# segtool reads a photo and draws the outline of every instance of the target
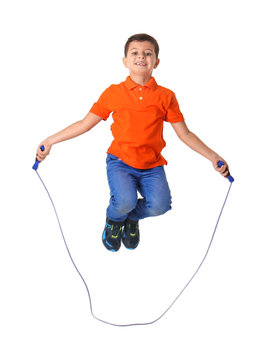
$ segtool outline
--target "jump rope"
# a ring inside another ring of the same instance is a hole
[[[56,208],[51,196],[44,182],[39,174],[37,170],[40,162],[36,160],[32,168],[36,173],[40,180],[50,200],[55,213],[55,214],[64,243],[70,259],[77,273],[83,282],[86,289],[89,301],[90,311],[93,318],[105,324],[117,327],[124,327],[141,326],[150,325],[155,323],[161,319],[168,312],[183,293],[192,281],[202,266],[205,261],[210,249],[213,242],[216,231],[222,214],[228,197],[231,189],[232,183],[234,182],[234,178],[229,173],[226,178],[229,180],[230,184],[229,188],[219,214],[210,242],[204,255],[199,265],[191,277],[173,301],[169,306],[160,316],[153,320],[148,322],[143,322],[123,324],[118,324],[109,322],[98,317],[94,314],[92,306],[92,300],[88,286],[84,278],[73,259],[66,240],[63,231]],[[220,161],[218,163],[218,167],[222,166],[224,162]],[[44,152],[45,148],[42,144],[40,148]]]

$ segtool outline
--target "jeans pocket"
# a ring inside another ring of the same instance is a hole
[[[106,162],[108,165],[108,162],[113,161],[117,160],[115,161],[120,161],[120,159],[114,155],[113,155],[109,153],[107,155]]]

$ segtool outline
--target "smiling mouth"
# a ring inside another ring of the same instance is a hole
[[[135,65],[140,66],[146,66],[146,64],[141,62],[137,62],[136,64],[135,62]]]

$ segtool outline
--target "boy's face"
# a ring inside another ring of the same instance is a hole
[[[134,41],[129,44],[127,55],[123,60],[125,67],[129,69],[131,75],[142,75],[151,77],[153,69],[157,67],[159,63],[159,59],[157,59],[154,50],[154,46],[151,42],[147,41],[140,42],[138,41]]]

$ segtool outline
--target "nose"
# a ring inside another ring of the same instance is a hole
[[[137,56],[141,59],[144,59],[146,57],[142,54],[140,54]]]

